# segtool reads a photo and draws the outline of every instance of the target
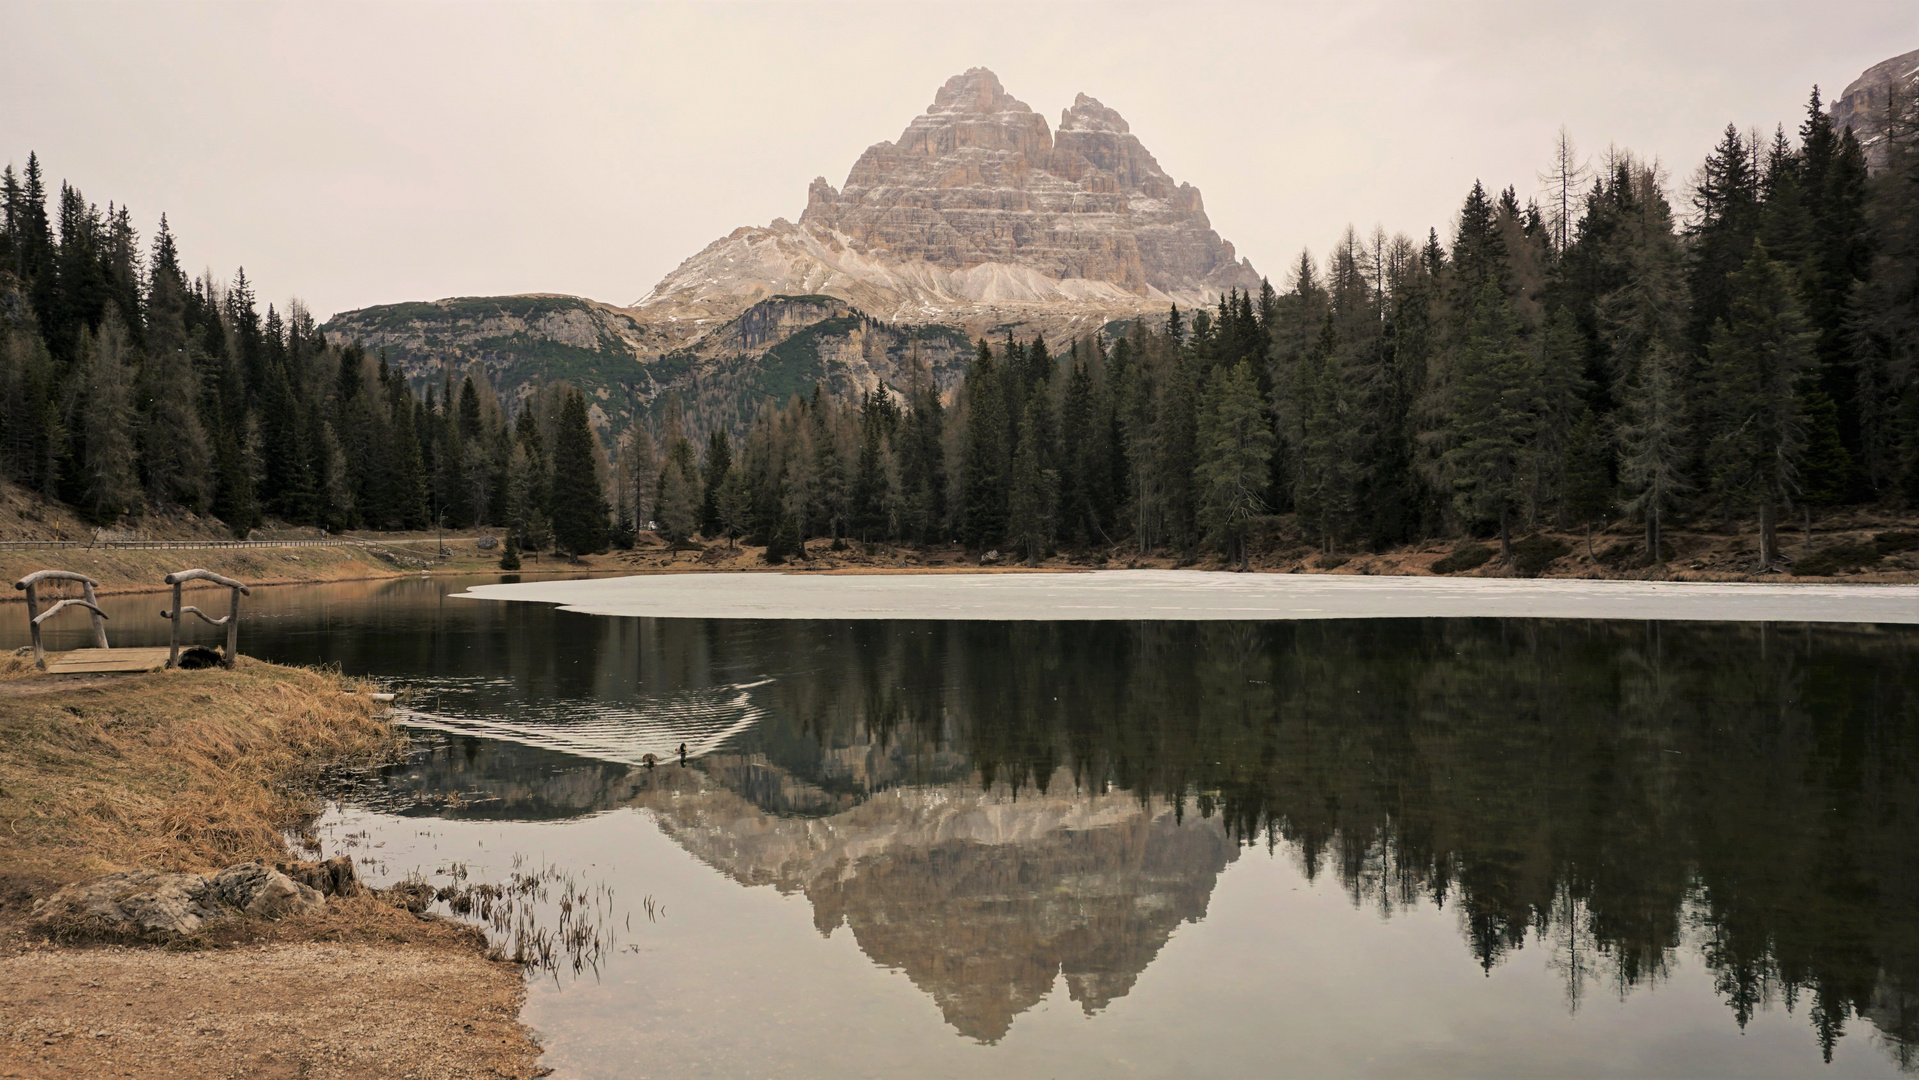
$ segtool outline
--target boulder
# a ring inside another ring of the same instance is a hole
[[[33,921],[53,931],[119,934],[189,935],[199,931],[208,923],[231,916],[207,879],[197,874],[131,871],[111,874],[96,880],[67,886],[33,906]]]
[[[210,880],[210,886],[220,901],[257,917],[275,918],[290,915],[319,913],[325,909],[325,898],[317,889],[295,881],[279,871],[260,862],[235,865],[222,870]]]
[[[346,856],[339,856],[334,858],[316,862],[294,861],[276,863],[276,869],[297,883],[309,886],[325,896],[358,896],[361,891],[352,859]]]
[[[244,914],[265,919],[324,912],[327,895],[354,895],[361,889],[350,858],[340,857],[320,862],[288,862],[273,868],[260,861],[232,865],[211,876],[143,870],[118,872],[90,881],[68,885],[33,906],[32,923],[55,935],[88,936],[172,937],[196,934],[210,923]]]

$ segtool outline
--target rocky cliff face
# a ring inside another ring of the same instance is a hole
[[[979,67],[946,81],[925,113],[913,120],[897,141],[872,145],[853,166],[842,189],[814,179],[798,225],[781,219],[764,228],[741,228],[688,260],[633,307],[694,337],[768,295],[804,292],[834,295],[889,322],[952,322],[976,333],[1011,325],[1060,336],[1089,331],[1109,319],[1207,302],[1230,288],[1257,289],[1259,277],[1209,225],[1198,190],[1169,178],[1116,111],[1083,94],[1063,112],[1056,137],[1042,116],[1008,94],[990,71]]]
[[[1866,150],[1869,162],[1874,168],[1884,165],[1884,124],[1888,102],[1895,95],[1908,105],[1919,98],[1919,49],[1873,65],[1847,86],[1843,94],[1831,102],[1828,112],[1835,125],[1841,128],[1850,126]]]

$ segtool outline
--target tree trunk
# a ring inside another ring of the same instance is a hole
[[[1586,546],[1590,561],[1597,562],[1592,540],[1593,530],[1591,522],[1586,522]]]
[[[1772,504],[1769,499],[1762,501],[1760,508],[1759,535],[1760,557],[1759,569],[1761,573],[1770,572],[1775,569],[1773,560],[1777,547],[1777,533]]]
[[[1645,534],[1649,565],[1660,563],[1660,541],[1658,516],[1656,508],[1649,507],[1645,519]]]
[[[1812,552],[1812,527],[1810,509],[1809,504],[1803,507],[1804,513],[1804,551],[1809,556]]]
[[[1509,508],[1502,506],[1500,516],[1500,544],[1502,561],[1509,564],[1511,560],[1511,546],[1509,522],[1510,514]]]

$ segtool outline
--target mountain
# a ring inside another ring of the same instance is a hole
[[[1843,93],[1829,105],[1828,112],[1836,127],[1851,126],[1867,153],[1869,163],[1875,167],[1884,164],[1884,124],[1887,102],[1896,92],[1905,103],[1919,96],[1919,50],[1915,50],[1873,65],[1846,87]]]
[[[338,314],[322,328],[332,337],[362,340],[419,380],[481,364],[500,391],[515,398],[543,380],[567,377],[599,399],[602,432],[621,429],[633,410],[656,409],[672,390],[692,407],[691,426],[741,425],[764,400],[809,391],[816,382],[839,394],[908,383],[917,371],[950,388],[979,336],[1044,334],[1054,342],[1099,331],[1112,323],[1210,303],[1229,289],[1258,290],[1260,277],[1210,225],[1198,189],[1172,180],[1115,111],[1081,93],[1053,131],[1044,117],[1007,93],[992,72],[977,67],[947,81],[896,141],[876,143],[861,155],[838,190],[822,177],[812,181],[800,219],[739,228],[688,259],[628,308],[559,295],[468,298],[386,305]]]
[[[992,71],[976,68],[946,81],[925,113],[911,122],[897,141],[874,144],[854,165],[841,191],[815,178],[799,221],[737,230],[689,259],[632,306],[647,317],[697,328],[723,323],[753,302],[778,292],[835,295],[884,320],[909,323],[948,322],[978,333],[1018,326],[1089,333],[1108,320],[1208,303],[1229,288],[1258,289],[1260,277],[1209,225],[1198,189],[1172,181],[1116,112],[1082,93],[1062,115],[1056,138],[1042,116],[1006,93]]]

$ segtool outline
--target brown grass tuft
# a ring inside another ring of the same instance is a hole
[[[367,695],[345,693],[369,688],[335,673],[282,667],[242,658],[238,669],[159,673],[114,679],[60,679],[23,674],[0,681],[0,864],[19,875],[58,882],[128,868],[207,871],[248,859],[285,855],[284,836],[317,810],[316,783],[328,764],[390,760],[404,744]]]

